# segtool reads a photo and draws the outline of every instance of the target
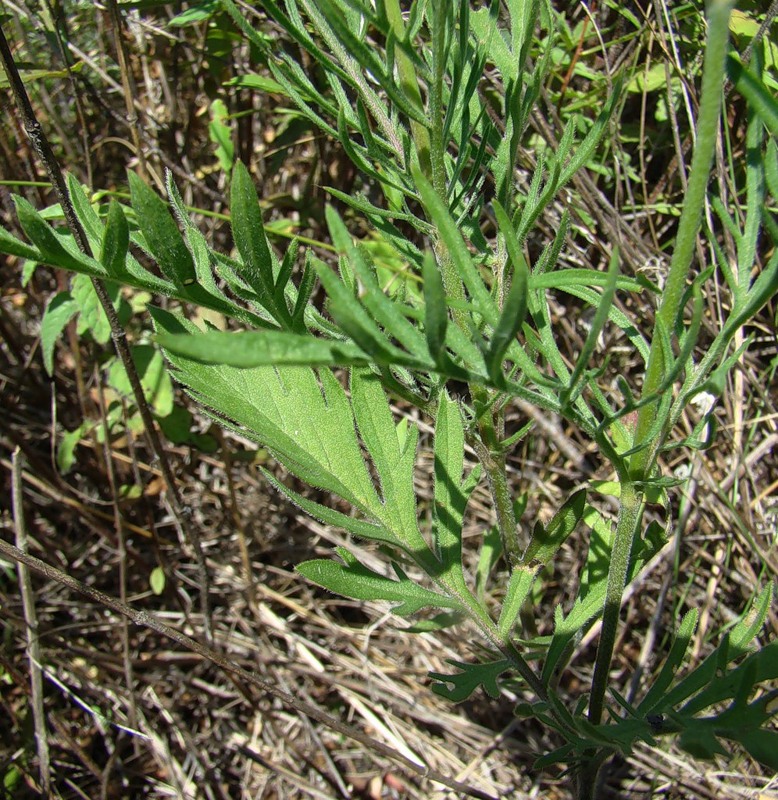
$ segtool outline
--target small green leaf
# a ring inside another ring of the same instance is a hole
[[[429,676],[434,682],[431,687],[434,692],[454,702],[461,702],[467,699],[480,685],[486,691],[489,696],[496,699],[500,696],[500,688],[498,682],[499,676],[511,668],[511,663],[507,660],[502,660],[480,664],[472,664],[451,660],[446,661],[461,671],[451,674],[430,672]]]
[[[286,91],[282,85],[271,78],[254,73],[247,73],[249,74],[240,75],[225,82],[224,86],[234,86],[240,88],[252,89],[260,92],[264,94],[275,94],[286,95]]]
[[[565,541],[572,533],[584,514],[586,507],[586,490],[582,489],[573,494],[562,506],[545,528],[541,525],[537,525],[523,558],[525,564],[536,562],[543,565],[547,565]]]
[[[666,86],[667,79],[666,74],[666,62],[663,60],[658,60],[647,70],[640,67],[626,85],[625,90],[630,93],[638,93],[651,92]]]
[[[143,486],[134,482],[133,484],[124,484],[120,486],[118,491],[119,497],[122,501],[129,501],[136,500],[143,496]]]
[[[420,621],[403,630],[407,633],[425,633],[434,632],[452,627],[465,621],[466,617],[462,612],[455,611],[441,613],[430,619]]]
[[[100,344],[105,344],[109,341],[111,333],[110,324],[100,301],[88,276],[80,274],[74,277],[71,283],[71,295],[79,310],[78,331],[79,335],[88,331],[94,340]],[[106,283],[106,288],[114,303],[119,299],[119,291],[117,285],[112,283]]]
[[[771,608],[773,596],[773,585],[770,581],[755,599],[751,608],[735,626],[730,633],[730,646],[733,650],[733,654],[739,652],[744,652],[748,649],[751,642],[763,628],[766,617]]]
[[[36,262],[41,260],[41,254],[37,249],[30,246],[18,239],[2,228],[0,228],[0,253],[17,256],[18,257],[31,260]]]
[[[227,173],[232,169],[234,158],[233,129],[225,122],[229,117],[229,113],[225,103],[217,97],[210,105],[211,122],[209,124],[209,138],[216,146],[216,154],[221,170]]]
[[[159,565],[151,571],[149,578],[149,583],[152,593],[156,596],[162,595],[164,591],[166,582],[166,578],[164,570]]]
[[[67,474],[70,470],[75,462],[75,451],[76,447],[91,426],[90,422],[85,421],[79,427],[72,431],[66,431],[61,437],[57,451],[56,461],[59,472],[63,475]]]
[[[297,571],[312,582],[337,594],[359,600],[382,600],[400,604],[392,608],[394,613],[404,616],[415,613],[426,607],[460,609],[459,605],[456,601],[426,589],[413,582],[403,575],[399,575],[400,580],[392,580],[369,569],[362,564],[344,548],[338,547],[335,552],[343,559],[344,565],[330,560],[316,560],[305,562],[297,567]]]
[[[48,375],[53,375],[53,354],[57,339],[70,321],[79,312],[79,307],[68,292],[60,292],[51,299],[42,318],[40,334],[41,338],[41,347],[45,369]]]
[[[174,396],[172,384],[169,374],[165,366],[161,353],[150,345],[136,345],[131,348],[132,357],[140,378],[145,397],[152,406],[156,415],[164,417],[171,413],[173,409]],[[116,391],[128,398],[133,398],[133,392],[122,361],[114,360],[108,373],[108,382]]]
[[[440,271],[432,252],[426,251],[422,263],[423,290],[424,296],[424,329],[429,353],[436,364],[441,364],[446,351],[445,346],[446,333],[448,325],[448,310],[443,283]]]
[[[183,27],[207,20],[221,9],[219,0],[200,0],[200,2],[195,2],[191,6],[181,13],[169,20],[168,25],[176,27]]]
[[[506,594],[502,604],[498,625],[499,632],[503,639],[509,638],[521,610],[531,590],[538,573],[541,569],[540,565],[530,567],[518,564],[513,570],[510,577]]]

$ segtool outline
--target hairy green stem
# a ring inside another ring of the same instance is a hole
[[[607,757],[607,751],[593,751],[588,759],[584,761],[577,773],[576,778],[576,800],[596,800],[600,781],[600,771]]]
[[[671,355],[663,352],[663,331],[671,336],[682,308],[687,276],[692,260],[703,210],[718,131],[729,32],[728,22],[733,0],[711,0],[708,9],[708,36],[703,74],[700,107],[697,123],[696,142],[685,199],[676,238],[676,243],[656,320],[643,390],[644,397],[655,393],[662,384],[665,374],[665,359]],[[631,458],[630,473],[634,480],[644,480],[651,471],[663,434],[652,436],[651,429],[655,421],[658,405],[657,401],[646,405],[639,411],[634,440],[635,446],[646,445]]]
[[[488,420],[479,426],[480,441],[475,444],[475,449],[486,475],[495,509],[496,519],[505,558],[510,570],[521,563],[523,552],[519,539],[516,519],[513,506],[513,500],[507,477],[505,454],[499,454],[493,449],[488,447],[484,440],[494,435],[493,421],[490,414]]]
[[[642,496],[633,482],[628,481],[621,484],[620,511],[611,552],[605,602],[602,621],[602,629],[596,657],[588,715],[589,721],[594,725],[600,724],[604,707],[605,696],[609,683],[609,675],[617,633],[622,598],[626,584],[630,557],[641,519],[643,507]]]

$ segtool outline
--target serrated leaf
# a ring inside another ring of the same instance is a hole
[[[361,437],[374,464],[381,486],[386,513],[394,518],[397,528],[406,530],[410,537],[421,542],[416,519],[416,501],[413,483],[413,470],[415,447],[401,450],[393,417],[386,395],[379,378],[368,370],[354,368],[351,372],[351,394],[353,411]]]
[[[129,226],[119,203],[115,200],[111,199],[102,238],[99,260],[109,274],[118,278],[122,278],[128,274],[125,264],[129,246]]]
[[[737,668],[711,678],[709,685],[697,694],[682,707],[681,713],[688,716],[696,714],[709,707],[736,697],[747,683],[749,692],[752,684],[778,680],[778,641],[772,641],[756,652],[748,656]],[[731,657],[737,657],[737,652]]]
[[[14,196],[17,214],[20,224],[25,234],[40,252],[40,260],[56,266],[79,272],[91,272],[98,275],[103,274],[96,262],[86,256],[76,254],[67,249],[64,243],[31,204],[23,198]],[[89,265],[94,264],[94,269]]]
[[[128,177],[132,204],[147,248],[158,264],[163,274],[172,280],[180,287],[188,286],[196,282],[196,273],[192,256],[187,248],[182,235],[166,203],[134,173],[129,172]]]
[[[218,364],[201,364],[189,358],[167,351],[168,357],[176,370],[176,377],[187,386],[198,401],[241,428],[244,433],[269,448],[290,471],[311,485],[334,492],[371,517],[379,516],[383,508],[366,468],[356,434],[352,411],[342,387],[329,370],[323,369],[318,374],[305,367],[259,367],[242,369]],[[150,309],[158,331],[173,334],[197,332],[193,325],[160,309]]]
[[[40,331],[42,355],[46,372],[50,377],[53,373],[53,354],[57,339],[70,321],[79,312],[79,307],[68,292],[60,292],[51,299],[44,313]]]
[[[507,659],[479,664],[473,664],[447,659],[447,663],[457,668],[460,672],[452,674],[430,672],[429,676],[434,682],[431,687],[434,692],[454,702],[462,702],[472,695],[480,686],[486,691],[489,696],[495,699],[499,697],[501,692],[498,682],[499,676],[511,668],[511,663]]]
[[[335,552],[343,559],[344,565],[330,560],[316,560],[305,562],[297,567],[297,571],[312,582],[337,594],[359,600],[381,600],[400,604],[392,608],[393,612],[403,616],[415,613],[426,607],[460,609],[459,605],[456,601],[422,587],[403,576],[398,580],[390,579],[367,568],[345,549],[338,547]]]
[[[244,164],[238,160],[233,169],[230,198],[231,223],[234,240],[243,261],[241,275],[257,295],[261,304],[278,322],[286,327],[291,327],[291,317],[285,302],[276,303],[274,288],[274,261],[266,236],[258,196],[251,177]]]
[[[208,331],[192,334],[175,334],[159,333],[156,338],[160,345],[171,352],[202,363],[244,368],[277,365],[342,366],[369,363],[370,359],[359,347],[351,342],[321,339],[305,334],[297,334],[278,331],[249,331],[243,332]]]

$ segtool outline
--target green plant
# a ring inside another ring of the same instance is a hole
[[[775,642],[751,651],[771,604],[770,584],[704,662],[678,678],[698,619],[694,609],[683,617],[664,665],[636,703],[611,690],[610,675],[625,588],[666,542],[659,519],[646,517],[646,503],[670,509],[669,493],[683,481],[659,471],[659,454],[705,448],[715,434],[714,402],[749,341],[742,330],[778,290],[778,250],[757,270],[760,235],[776,240],[776,221],[765,200],[778,197],[778,153],[773,138],[777,105],[763,79],[760,58],[749,68],[727,53],[730,1],[713,0],[708,7],[708,38],[693,160],[667,275],[661,288],[641,275],[624,275],[615,242],[607,270],[560,267],[560,258],[572,221],[565,211],[555,236],[535,259],[528,258],[527,242],[542,215],[593,158],[619,103],[618,85],[575,143],[581,115],[572,115],[556,148],[539,151],[526,192],[514,180],[531,116],[539,106],[557,38],[553,9],[541,0],[512,0],[472,9],[469,3],[413,2],[407,15],[396,0],[368,4],[357,0],[264,0],[263,9],[316,65],[316,79],[249,22],[231,0],[199,7],[197,20],[225,11],[256,49],[273,75],[262,86],[293,101],[301,115],[341,143],[364,177],[364,192],[349,195],[333,188],[330,195],[372,226],[400,258],[409,277],[388,289],[369,247],[353,240],[342,214],[328,206],[325,217],[338,258],[337,270],[294,240],[280,259],[269,246],[252,177],[240,161],[231,169],[230,206],[235,255],[216,252],[192,223],[170,175],[167,204],[132,173],[129,178],[134,225],[115,200],[102,218],[72,177],[67,190],[92,252],[82,253],[68,233],[53,229],[27,201],[16,199],[19,222],[31,245],[0,231],[0,251],[215,310],[250,330],[233,333],[200,328],[179,311],[150,308],[160,343],[178,380],[204,408],[264,446],[297,478],[348,503],[350,514],[313,501],[267,474],[267,479],[308,514],[382,547],[393,573],[375,573],[343,547],[335,559],[301,563],[299,573],[327,590],[356,599],[390,601],[401,616],[432,609],[423,630],[468,620],[479,628],[489,655],[478,663],[456,662],[454,674],[433,674],[435,691],[458,702],[480,687],[496,698],[508,679],[525,694],[515,713],[534,717],[559,733],[560,747],[538,758],[538,767],[560,762],[576,771],[579,798],[595,797],[599,769],[607,756],[672,733],[687,751],[706,758],[723,751],[722,740],[733,740],[770,767],[778,770],[778,734],[769,728],[776,692],[756,690],[778,676]],[[505,459],[529,430],[506,431],[506,412],[513,399],[562,418],[595,446],[614,478],[571,493],[547,524],[522,522],[525,501],[512,495]],[[711,206],[737,244],[737,264],[730,264],[709,235],[716,262],[703,270],[691,269],[718,131],[727,57],[730,76],[749,103],[746,216],[737,219],[714,197]],[[544,571],[579,525],[589,529],[586,566],[569,612],[557,607],[551,635],[538,636],[532,614],[542,600]],[[497,533],[483,537],[476,580],[464,570],[462,530],[470,494],[482,478],[489,484]],[[421,508],[413,486],[420,430],[394,413],[389,398],[424,412],[433,424],[434,500],[431,509]],[[557,687],[581,636],[599,620],[602,626],[590,688],[571,705]],[[588,333],[573,357],[559,348],[549,293],[567,294],[592,310]],[[641,363],[640,373],[607,389],[608,362],[593,364],[599,335],[615,327]],[[704,299],[715,276],[724,277],[730,308],[722,324],[706,318]],[[616,301],[633,293],[652,294],[658,303],[654,324],[630,317]],[[699,398],[709,398],[691,433],[676,440],[681,415]],[[599,498],[613,496],[619,509],[615,525],[604,515]],[[161,274],[150,272],[132,253],[137,248],[153,260]],[[464,455],[467,444],[479,459],[471,468]],[[701,348],[703,323],[715,329]],[[317,282],[326,300],[315,302]]]

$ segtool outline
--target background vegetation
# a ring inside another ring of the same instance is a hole
[[[295,565],[346,541],[342,533],[311,520],[268,486],[262,467],[317,502],[325,495],[297,485],[253,443],[218,428],[176,390],[151,342],[146,292],[116,289],[114,298],[173,465],[189,536],[172,508],[89,282],[10,257],[2,266],[2,394],[3,524],[12,539],[12,452],[19,447],[26,463],[19,471],[32,551],[74,577],[213,645],[223,656],[406,755],[491,796],[566,796],[560,770],[535,771],[534,759],[558,745],[548,731],[479,693],[455,708],[421,687],[430,672],[448,672],[475,631],[458,628],[410,637],[398,632],[383,603],[353,603],[317,590],[292,572]],[[295,235],[325,261],[334,259],[324,202],[334,204],[373,257],[384,285],[413,293],[402,255],[344,201],[359,195],[384,206],[398,201],[355,169],[350,154],[293,104],[268,60],[288,53],[323,94],[332,90],[315,63],[265,15],[243,8],[265,45],[249,42],[220,4],[74,3],[30,8],[5,1],[3,24],[52,147],[104,212],[109,198],[129,201],[128,167],[164,194],[167,169],[210,245],[227,254],[233,245],[228,217],[230,174],[236,158],[252,167],[271,241],[283,247]],[[35,586],[54,789],[61,796],[443,797],[446,793],[363,743],[358,745],[277,698],[263,697],[207,658],[37,577]],[[698,98],[704,25],[700,3],[555,4],[556,34],[538,30],[531,58],[548,54],[550,67],[519,153],[518,184],[527,192],[538,157],[555,151],[567,123],[583,139],[619,83],[623,88],[603,145],[556,202],[545,208],[525,247],[532,262],[554,238],[566,208],[573,224],[560,257],[563,266],[607,269],[612,241],[622,241],[623,271],[657,282],[666,267],[683,200]],[[629,592],[617,652],[617,689],[628,699],[669,648],[671,633],[687,607],[701,610],[689,668],[710,654],[716,637],[776,575],[776,308],[769,303],[750,324],[753,341],[730,375],[714,413],[718,433],[710,448],[662,465],[669,475],[681,464],[688,480],[667,511],[671,537]],[[518,400],[505,411],[508,431],[533,426],[507,462],[513,493],[526,499],[526,517],[547,521],[578,486],[609,478],[596,451],[562,421]],[[608,775],[612,796],[754,796],[770,792],[769,776],[743,752],[725,753],[712,762],[697,762],[670,748],[640,748]],[[8,564],[2,574],[3,780],[11,797],[33,796],[37,779],[23,613],[16,571]],[[9,192],[22,195],[55,222],[61,215],[6,93],[0,141],[0,211],[4,228],[19,230]],[[714,195],[736,220],[747,218],[748,109],[739,94],[727,86],[726,115],[715,163]],[[777,73],[766,8],[742,2],[730,21],[735,49],[765,60],[764,82],[774,92]],[[547,577],[540,633],[551,631],[555,606],[570,604],[587,550],[580,531],[566,542]],[[573,363],[586,338],[592,309],[567,295],[550,301],[560,351]],[[698,244],[698,259],[736,261],[738,241],[709,208],[705,221],[716,235]],[[431,428],[417,409],[398,400],[394,412],[420,426],[429,470],[417,470],[417,493],[432,503]],[[477,543],[494,523],[487,486],[478,486],[466,521],[465,542]],[[561,688],[575,698],[593,658],[597,629],[591,630]],[[638,368],[617,338],[600,342],[613,370],[629,378]],[[656,305],[648,293],[629,296],[630,316],[653,320]],[[724,316],[727,300],[724,292],[705,296],[707,326]],[[210,576],[210,623],[200,603],[203,564]],[[488,116],[498,89],[486,81],[479,99]],[[774,256],[767,236],[758,243],[757,266]],[[706,410],[681,420],[690,435]],[[495,219],[486,212],[482,236],[494,235]],[[217,327],[226,324],[218,309],[206,314]],[[770,611],[764,636],[775,634],[776,619]]]

